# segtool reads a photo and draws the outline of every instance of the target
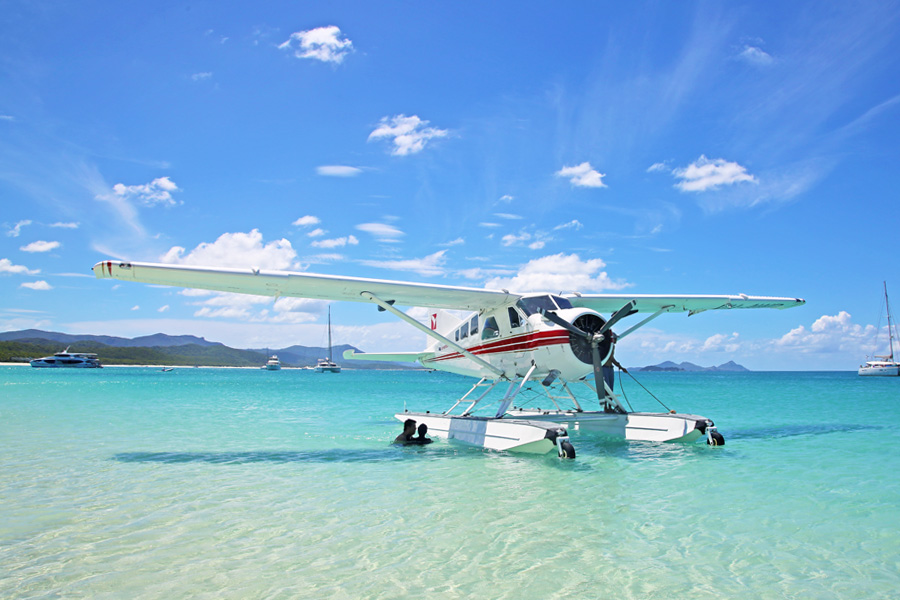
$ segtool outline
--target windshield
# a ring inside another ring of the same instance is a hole
[[[557,305],[561,309],[568,309],[573,308],[572,304],[568,299],[558,296],[551,296]]]
[[[517,304],[528,316],[537,313],[542,310],[548,310],[553,311],[557,309],[557,308],[550,296],[544,295],[545,296],[528,297],[520,299]]]

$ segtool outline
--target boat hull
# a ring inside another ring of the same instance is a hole
[[[863,376],[900,376],[900,365],[887,365],[865,366],[859,368],[858,375]]]
[[[428,413],[403,412],[394,415],[401,422],[412,418],[418,425],[424,423],[428,428],[428,435],[470,446],[480,447],[493,450],[535,454],[545,454],[556,449],[558,437],[568,437],[565,428],[555,423],[502,418],[504,419],[469,416],[465,417]]]
[[[595,411],[570,411],[527,409],[515,409],[506,413],[513,418],[552,422],[565,426],[570,433],[598,434],[631,441],[676,442],[692,442],[704,435],[707,423],[712,423],[707,418],[696,415],[669,413],[610,413]]]

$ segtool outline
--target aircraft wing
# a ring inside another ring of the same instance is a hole
[[[632,300],[636,303],[633,312],[656,312],[660,310],[667,312],[687,312],[694,314],[708,310],[731,309],[770,308],[783,309],[804,305],[806,300],[796,298],[737,295],[685,295],[679,296],[665,295],[605,294],[565,295],[574,306],[589,308],[602,313],[613,313]]]
[[[503,291],[451,286],[283,271],[252,269],[235,269],[135,262],[103,261],[94,265],[93,270],[97,278],[108,278],[152,284],[278,297],[284,296],[339,301],[370,302],[360,294],[368,292],[387,302],[395,302],[399,305],[475,311],[515,303],[520,296]]]

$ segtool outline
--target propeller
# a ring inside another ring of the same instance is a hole
[[[614,313],[607,321],[600,323],[602,319],[596,315],[583,315],[577,319],[585,329],[579,327],[561,317],[553,311],[543,309],[539,311],[542,316],[553,323],[562,327],[580,339],[581,343],[577,345],[573,339],[573,351],[582,356],[588,345],[590,349],[590,359],[593,369],[596,390],[599,400],[603,401],[606,397],[602,368],[603,355],[608,354],[609,348],[613,343],[613,335],[605,336],[613,325],[623,318],[635,312],[636,301],[632,300]],[[605,341],[606,351],[601,354],[601,345]],[[578,356],[583,359],[587,357]],[[601,327],[596,327],[599,323]]]

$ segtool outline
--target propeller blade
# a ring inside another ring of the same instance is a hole
[[[562,327],[573,333],[590,341],[593,336],[576,327],[572,324],[560,317],[554,311],[541,310],[541,315],[553,323]]]
[[[636,304],[636,300],[632,300],[614,313],[598,332],[602,334],[609,330],[617,321],[633,313],[633,310]]]
[[[603,401],[606,397],[605,387],[601,359],[598,342],[592,342],[592,362],[595,384],[596,392],[599,400]]]

